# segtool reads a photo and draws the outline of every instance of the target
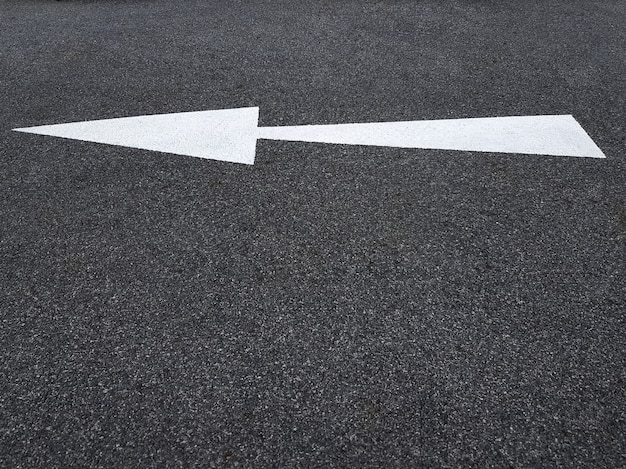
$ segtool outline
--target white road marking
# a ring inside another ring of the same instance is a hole
[[[179,113],[119,118],[14,129],[18,131],[164,152],[246,164],[254,164],[256,139],[262,139],[411,148],[582,157],[605,158],[604,154],[571,115],[498,117],[415,121],[272,127],[258,127],[259,107]]]
[[[457,150],[468,151],[604,158],[605,156],[574,118],[570,115],[557,115],[553,116],[530,116],[479,118],[420,121],[300,126],[259,128],[259,138],[311,142],[358,145],[367,145],[408,148]]]
[[[255,155],[259,107],[235,109],[177,113],[109,119],[14,129],[16,131],[129,147],[238,163],[253,164]]]

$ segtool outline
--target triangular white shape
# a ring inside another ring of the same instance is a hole
[[[17,131],[129,147],[238,163],[253,164],[255,155],[259,107],[246,108],[163,114],[109,119],[13,129]]]
[[[604,158],[605,156],[576,120],[570,115],[547,115],[545,116],[526,116],[456,119],[395,122],[274,127],[259,128],[259,138],[267,139],[341,144],[385,146],[390,147],[473,151],[582,157]]]

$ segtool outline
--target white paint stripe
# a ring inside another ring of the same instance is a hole
[[[258,128],[259,107],[140,116],[13,129],[18,131],[170,153],[247,164],[254,164],[256,142],[258,138],[277,140],[432,149],[604,158],[605,156],[571,115],[503,117],[418,121],[274,127]]]
[[[313,125],[259,128],[259,138],[280,140],[359,145],[367,145],[408,148],[436,149],[563,156],[605,158],[604,154],[571,115],[558,115],[554,116],[524,116],[420,121],[322,125]]]
[[[70,123],[15,129],[17,131],[129,147],[238,163],[253,164],[255,155],[259,107],[247,108],[152,115]]]

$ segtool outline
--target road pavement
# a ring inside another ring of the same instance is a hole
[[[622,0],[467,1],[405,0],[65,1],[0,1],[0,466],[9,468],[132,467],[566,467],[614,468],[626,466],[626,329],[626,6]],[[272,126],[572,114],[605,155],[605,159],[258,140],[254,166],[15,132],[14,128],[130,116],[259,106],[260,126]]]

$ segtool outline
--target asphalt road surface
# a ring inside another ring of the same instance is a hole
[[[563,467],[616,468],[626,466],[626,4],[623,0],[345,1],[63,1],[3,0],[0,9],[0,466],[9,468],[134,467]],[[572,114],[606,155],[606,159],[355,146],[258,140],[254,166],[14,132],[12,128],[139,115],[234,108],[259,105],[261,126],[555,114]]]

